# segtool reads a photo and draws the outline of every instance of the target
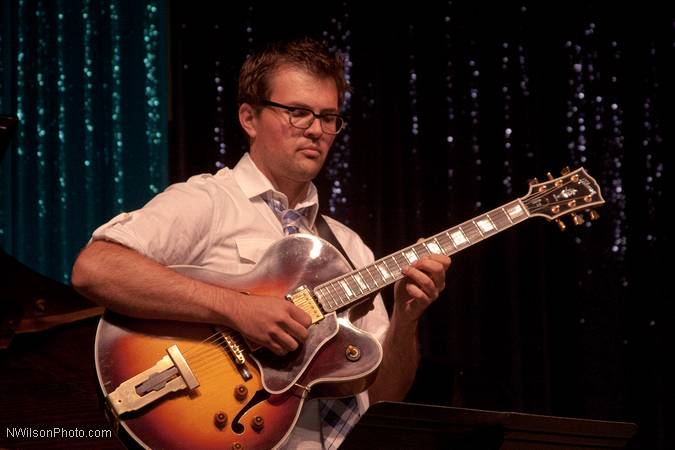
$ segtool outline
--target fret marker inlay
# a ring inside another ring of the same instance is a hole
[[[467,242],[467,240],[463,233],[460,231],[455,231],[450,235],[455,245],[458,246],[463,244]]]
[[[350,288],[345,280],[343,279],[344,280],[340,280],[339,282],[341,286],[347,295],[350,297],[354,296],[354,294],[352,290]]]
[[[405,252],[404,251],[404,255],[410,264],[414,263],[418,258],[414,251],[412,249]]]
[[[516,204],[508,208],[507,211],[508,215],[513,219],[517,218],[522,215],[523,215],[523,210],[520,205]]]
[[[429,242],[425,244],[430,253],[437,254],[442,254],[442,252],[439,246],[434,242]]]
[[[378,264],[377,267],[381,274],[384,279],[386,279],[390,277],[390,274],[386,267],[385,268],[384,264]]]
[[[367,291],[368,289],[368,287],[362,277],[358,274],[354,274],[354,278],[355,278],[358,284],[362,291]]]
[[[476,220],[476,224],[483,233],[488,233],[494,229],[494,227],[490,220],[485,219],[481,219],[477,221]]]

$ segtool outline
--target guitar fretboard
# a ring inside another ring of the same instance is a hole
[[[511,202],[452,228],[446,230],[425,240],[382,258],[369,265],[317,286],[314,292],[325,313],[335,311],[362,299],[403,278],[402,270],[416,261],[430,254],[452,255],[510,227],[526,219],[530,216],[520,199]]]

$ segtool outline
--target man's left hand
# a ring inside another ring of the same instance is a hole
[[[428,306],[436,300],[445,286],[445,273],[449,267],[451,262],[450,258],[444,255],[434,254],[422,258],[401,271],[406,276],[397,282],[394,289],[395,301],[394,307],[398,315],[398,319],[406,319],[412,321],[418,321]]]

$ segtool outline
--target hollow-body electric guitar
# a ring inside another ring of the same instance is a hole
[[[308,339],[295,351],[281,358],[263,348],[253,349],[235,330],[199,324],[135,319],[106,312],[100,321],[95,342],[96,367],[100,385],[115,423],[141,446],[152,448],[183,448],[270,449],[283,442],[295,424],[304,401],[311,397],[340,397],[363,391],[374,378],[382,356],[382,348],[374,337],[352,325],[350,318],[355,306],[367,300],[384,287],[403,277],[402,269],[430,253],[451,255],[534,216],[560,221],[559,216],[570,213],[577,224],[583,220],[579,212],[604,203],[597,182],[581,168],[545,182],[532,182],[527,195],[354,271],[336,248],[318,237],[304,234],[291,235],[272,245],[251,272],[241,275],[227,275],[194,266],[173,266],[174,270],[200,280],[251,294],[284,297],[306,311],[312,319]]]

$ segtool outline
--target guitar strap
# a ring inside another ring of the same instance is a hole
[[[344,249],[336,237],[328,224],[325,220],[322,214],[318,213],[315,222],[319,237],[325,240],[331,244],[340,251],[352,268],[353,269],[357,269],[353,263]]]

